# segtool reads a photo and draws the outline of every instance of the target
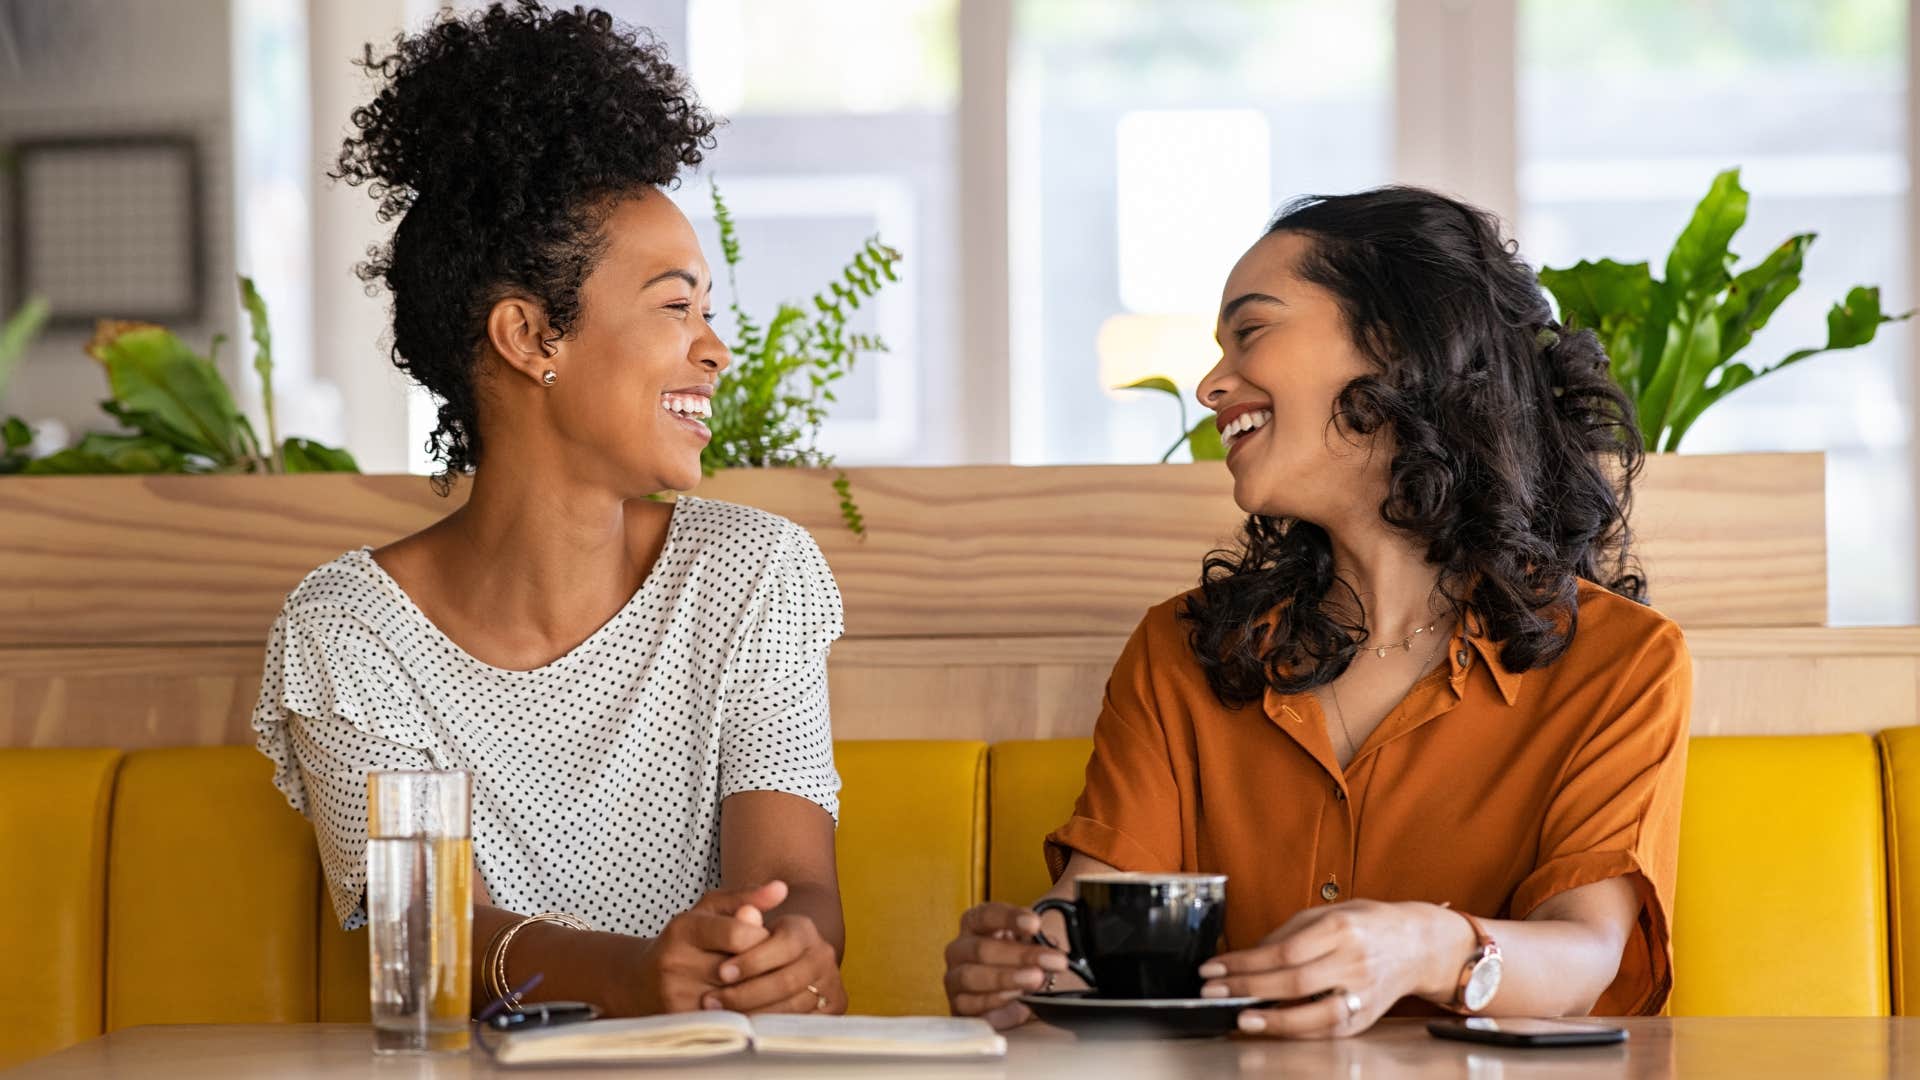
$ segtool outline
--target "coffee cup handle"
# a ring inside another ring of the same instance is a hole
[[[1066,922],[1068,938],[1068,969],[1092,988],[1097,989],[1096,982],[1086,958],[1083,935],[1077,907],[1074,902],[1058,898],[1046,898],[1033,905],[1034,912],[1039,915],[1049,911],[1058,912]]]

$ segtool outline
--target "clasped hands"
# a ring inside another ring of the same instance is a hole
[[[720,1009],[746,1013],[843,1013],[847,1005],[834,947],[821,936],[812,919],[802,915],[766,916],[788,898],[788,886],[781,881],[771,881],[759,886],[711,891],[687,911],[675,917],[644,949],[638,1013],[665,1013]]]

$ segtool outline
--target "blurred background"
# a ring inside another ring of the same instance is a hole
[[[1753,208],[1734,249],[1750,264],[1793,232],[1817,231],[1802,286],[1754,343],[1759,360],[1825,342],[1827,308],[1855,284],[1879,284],[1892,311],[1914,305],[1913,0],[602,0],[618,18],[654,30],[727,125],[704,170],[675,193],[720,261],[706,179],[717,176],[740,224],[740,296],[753,311],[812,294],[875,232],[904,253],[903,280],[860,315],[893,349],[867,358],[845,383],[822,444],[844,464],[1073,463],[1155,461],[1180,429],[1172,400],[1114,386],[1159,373],[1188,391],[1217,358],[1211,319],[1227,269],[1287,198],[1403,180],[1440,186],[1499,212],[1531,262],[1563,267],[1582,259],[1652,260],[1656,269],[1716,172],[1739,165]],[[253,275],[273,314],[281,430],[348,447],[367,471],[432,470],[422,451],[432,406],[385,362],[385,298],[367,295],[351,268],[382,235],[366,193],[325,180],[350,112],[370,91],[351,58],[447,6],[430,0],[0,0],[0,145],[9,149],[0,246],[0,313],[31,289],[50,300],[55,317],[5,382],[0,408],[55,434],[98,428],[101,370],[81,353],[99,310],[156,318],[200,346],[216,334],[245,338],[233,275]],[[1896,323],[1867,347],[1810,361],[1733,394],[1688,434],[1686,451],[1821,450],[1828,452],[1832,623],[1916,623],[1914,333]],[[220,362],[236,374],[242,352],[228,345]]]

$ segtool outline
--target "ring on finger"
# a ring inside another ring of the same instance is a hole
[[[1350,991],[1344,991],[1341,1000],[1346,1012],[1346,1020],[1351,1023],[1364,1008],[1364,1003],[1358,994]]]
[[[827,1010],[830,1004],[828,997],[820,992],[818,988],[812,984],[807,984],[805,988],[808,992],[814,995],[816,999],[815,1011],[819,1012]]]

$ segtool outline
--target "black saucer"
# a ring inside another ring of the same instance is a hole
[[[1258,998],[1105,999],[1083,989],[1024,994],[1018,999],[1028,1006],[1041,1021],[1063,1028],[1083,1038],[1201,1038],[1224,1036],[1236,1030],[1238,1014],[1245,1009],[1267,1003]]]

